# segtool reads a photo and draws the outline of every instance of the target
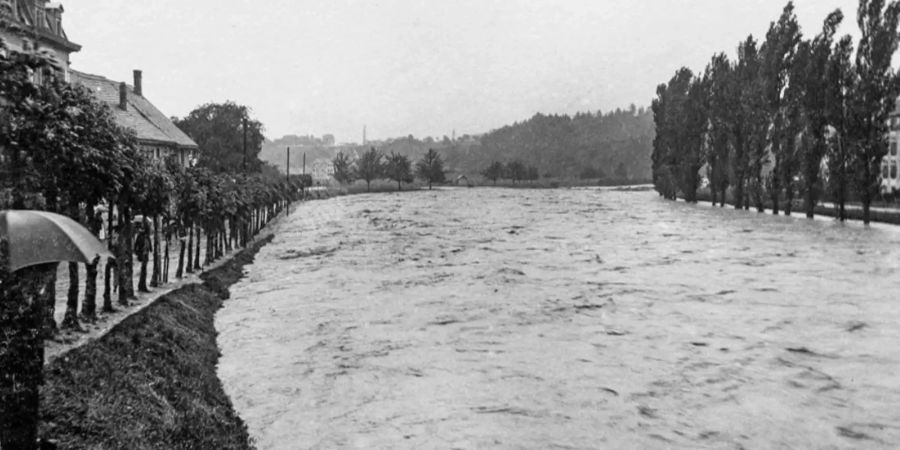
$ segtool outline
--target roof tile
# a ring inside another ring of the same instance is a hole
[[[119,109],[119,83],[101,76],[71,70],[71,81],[86,87],[100,100],[108,104],[113,112],[118,125],[134,130],[139,140],[154,141],[190,148],[197,148],[197,144],[151,103],[145,98],[135,94],[132,86],[127,85],[127,110]]]

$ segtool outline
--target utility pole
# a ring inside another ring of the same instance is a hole
[[[306,174],[305,170],[306,168],[306,152],[304,152],[302,162],[303,160],[302,169],[302,174]]]
[[[286,154],[286,163],[287,161],[286,168],[287,179],[289,190],[290,188],[290,147],[287,147]],[[287,202],[287,214],[290,214],[290,207],[291,199],[289,198]]]

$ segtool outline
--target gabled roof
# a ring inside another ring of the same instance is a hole
[[[113,112],[117,123],[121,126],[131,129],[136,133],[138,139],[145,142],[174,145],[185,148],[197,148],[197,144],[181,130],[165,115],[144,97],[135,94],[132,86],[127,85],[127,108],[123,111],[119,106],[119,83],[101,76],[71,70],[71,82],[86,86],[100,100],[107,104]]]
[[[76,52],[80,50],[81,46],[70,41],[62,26],[63,6],[55,1],[50,3],[46,0],[0,0],[0,20],[7,20],[6,25],[14,32],[52,44],[69,52]]]

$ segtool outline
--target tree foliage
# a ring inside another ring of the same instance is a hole
[[[446,179],[443,159],[435,150],[431,149],[416,163],[416,175],[420,178],[428,183],[429,189],[431,189],[433,183],[443,183]]]
[[[714,202],[724,203],[729,192],[736,208],[748,208],[751,201],[763,212],[767,200],[777,215],[783,200],[785,214],[791,213],[795,192],[802,193],[807,216],[811,218],[822,194],[828,194],[838,203],[840,220],[845,219],[844,203],[854,194],[862,201],[864,221],[868,222],[870,205],[880,190],[880,168],[888,147],[888,119],[900,93],[900,78],[891,63],[899,45],[900,1],[860,0],[856,18],[861,35],[855,55],[851,36],[834,39],[844,14],[837,9],[826,17],[819,32],[809,40],[802,37],[792,2],[788,2],[777,21],[773,22],[761,44],[751,36],[740,43],[734,63],[723,54],[714,55],[702,78],[689,76],[689,71],[681,68],[669,82],[660,86],[652,106],[657,133],[651,158],[654,184],[661,195],[672,200],[680,194],[690,201],[694,196],[698,160],[705,165]]]
[[[198,107],[189,113],[186,117],[176,120],[175,124],[199,145],[198,166],[205,167],[217,173],[244,171],[258,172],[262,163],[258,157],[265,139],[263,135],[263,125],[257,120],[250,118],[250,111],[248,107],[231,102],[209,103]],[[244,152],[244,123],[246,123],[246,156]]]
[[[367,185],[367,191],[370,190],[371,182],[381,177],[384,172],[384,165],[383,163],[384,155],[372,147],[359,158],[356,162],[354,170],[354,174],[356,178],[364,180]]]
[[[857,23],[861,33],[856,56],[855,72],[856,82],[852,97],[852,125],[850,133],[854,149],[851,158],[854,184],[862,202],[864,222],[869,223],[870,205],[880,188],[880,168],[882,160],[888,149],[888,116],[895,106],[900,89],[900,80],[892,65],[892,59],[898,48],[898,22],[900,18],[900,2],[892,1],[886,5],[885,0],[860,0],[857,15]]]
[[[345,184],[352,183],[355,179],[354,172],[351,161],[347,155],[342,152],[339,152],[332,161],[334,172],[333,178],[340,183]]]
[[[491,180],[495,186],[498,179],[502,178],[504,171],[504,165],[498,161],[494,161],[482,171],[483,176],[489,180]]]
[[[411,161],[406,156],[394,153],[391,153],[386,159],[383,168],[383,173],[390,179],[397,182],[398,190],[402,190],[401,183],[404,182],[409,183],[414,180],[411,165]]]

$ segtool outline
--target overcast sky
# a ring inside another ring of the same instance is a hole
[[[71,57],[75,69],[130,82],[132,69],[144,70],[144,94],[168,116],[182,116],[201,103],[231,100],[250,106],[271,139],[286,134],[335,134],[339,142],[360,142],[363,124],[368,126],[368,137],[376,139],[413,134],[420,137],[484,132],[538,113],[571,113],[649,105],[657,84],[665,81],[682,65],[701,71],[714,52],[726,51],[732,56],[739,41],[750,33],[763,37],[769,23],[777,18],[786,2],[771,0],[404,0],[156,0],[141,2],[115,0],[65,0],[64,24],[70,39],[84,47]],[[794,3],[805,35],[815,35],[828,12],[841,7],[846,16],[841,33],[856,32],[854,0],[801,0]]]

